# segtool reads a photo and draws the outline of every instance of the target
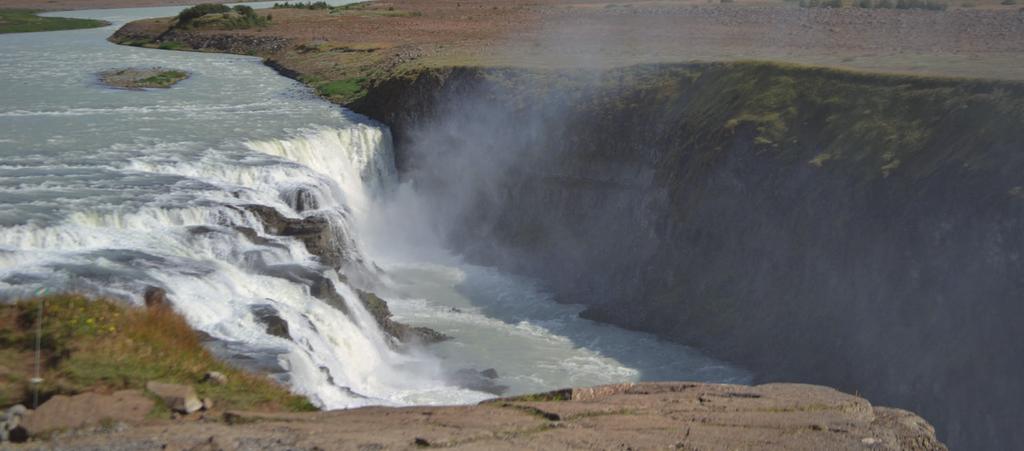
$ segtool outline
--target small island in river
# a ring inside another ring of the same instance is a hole
[[[125,68],[106,71],[99,74],[100,81],[104,84],[116,88],[136,90],[146,88],[169,88],[189,77],[190,73],[180,70],[155,67],[153,68]]]

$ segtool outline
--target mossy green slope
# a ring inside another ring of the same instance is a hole
[[[153,380],[193,385],[201,396],[213,398],[219,407],[229,409],[282,410],[304,411],[316,409],[304,398],[293,394],[266,377],[250,374],[219,361],[204,348],[198,336],[180,315],[165,307],[142,309],[102,299],[95,300],[75,295],[58,295],[24,301],[0,307],[0,355],[4,356],[0,373],[0,406],[31,402],[31,388],[28,382],[32,375],[36,334],[36,321],[39,304],[43,303],[44,320],[42,329],[43,383],[40,390],[42,400],[57,394],[69,395],[89,391],[110,391],[124,389],[143,389],[146,383]],[[228,383],[222,385],[202,380],[207,371],[219,371],[228,376]]]
[[[41,11],[20,9],[0,9],[0,34],[9,33],[38,32],[102,27],[108,25],[108,22],[98,20],[54,17],[41,17],[36,14]]]

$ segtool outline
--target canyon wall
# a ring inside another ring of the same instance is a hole
[[[756,371],[761,381],[795,381],[830,385],[884,404],[914,410],[933,423],[950,447],[1006,449],[1024,441],[1018,401],[1024,398],[1024,342],[1017,326],[1024,311],[1024,87],[1007,83],[884,76],[754,63],[639,66],[609,70],[432,69],[409,72],[377,83],[353,108],[392,126],[400,170],[436,212],[434,227],[471,260],[539,278],[564,302],[584,304],[586,317],[678,340]]]

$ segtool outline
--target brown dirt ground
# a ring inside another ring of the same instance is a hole
[[[623,1],[611,2],[547,0],[525,1],[509,0],[395,0],[379,1],[364,9],[332,14],[326,11],[272,9],[273,24],[267,28],[231,31],[203,30],[192,34],[286,38],[290,45],[254,52],[317,80],[334,80],[415,65],[498,65],[543,67],[606,66],[659,62],[765,60],[863,70],[916,74],[1024,80],[1024,10],[1015,7],[955,9],[942,12],[915,10],[807,9],[780,3],[716,4],[656,1]],[[156,33],[167,28],[167,21],[145,21],[129,25],[128,31]]]
[[[175,0],[171,1],[165,0],[0,0],[0,8],[27,9],[55,11],[94,9],[125,8],[184,5],[192,5],[202,3],[239,3],[233,0]]]
[[[872,406],[865,400],[824,387],[794,384],[770,384],[755,387],[690,383],[645,383],[572,390],[570,400],[509,399],[472,406],[391,408],[371,407],[341,411],[298,414],[267,414],[225,413],[221,418],[192,419],[144,424],[113,432],[103,431],[58,435],[50,442],[25,444],[25,449],[97,449],[120,450],[151,449],[231,450],[236,449],[410,449],[432,447],[467,449],[659,449],[710,450],[743,449],[838,450],[870,449],[889,450],[946,450],[935,438],[933,429],[922,419],[906,411]]]

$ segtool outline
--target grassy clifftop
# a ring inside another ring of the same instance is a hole
[[[40,388],[40,403],[57,394],[70,395],[90,391],[108,392],[125,389],[142,389],[151,380],[194,385],[199,395],[215,399],[220,407],[232,409],[281,410],[316,410],[305,398],[289,393],[287,389],[264,377],[247,373],[217,360],[203,347],[197,334],[180,316],[167,307],[137,308],[106,300],[94,300],[74,295],[57,295],[23,301],[10,305],[0,306],[0,407],[21,403],[31,406],[32,392],[29,382],[33,376],[37,313],[42,302],[44,315],[42,334],[42,384]],[[208,371],[218,371],[228,376],[227,384],[199,383]]]

